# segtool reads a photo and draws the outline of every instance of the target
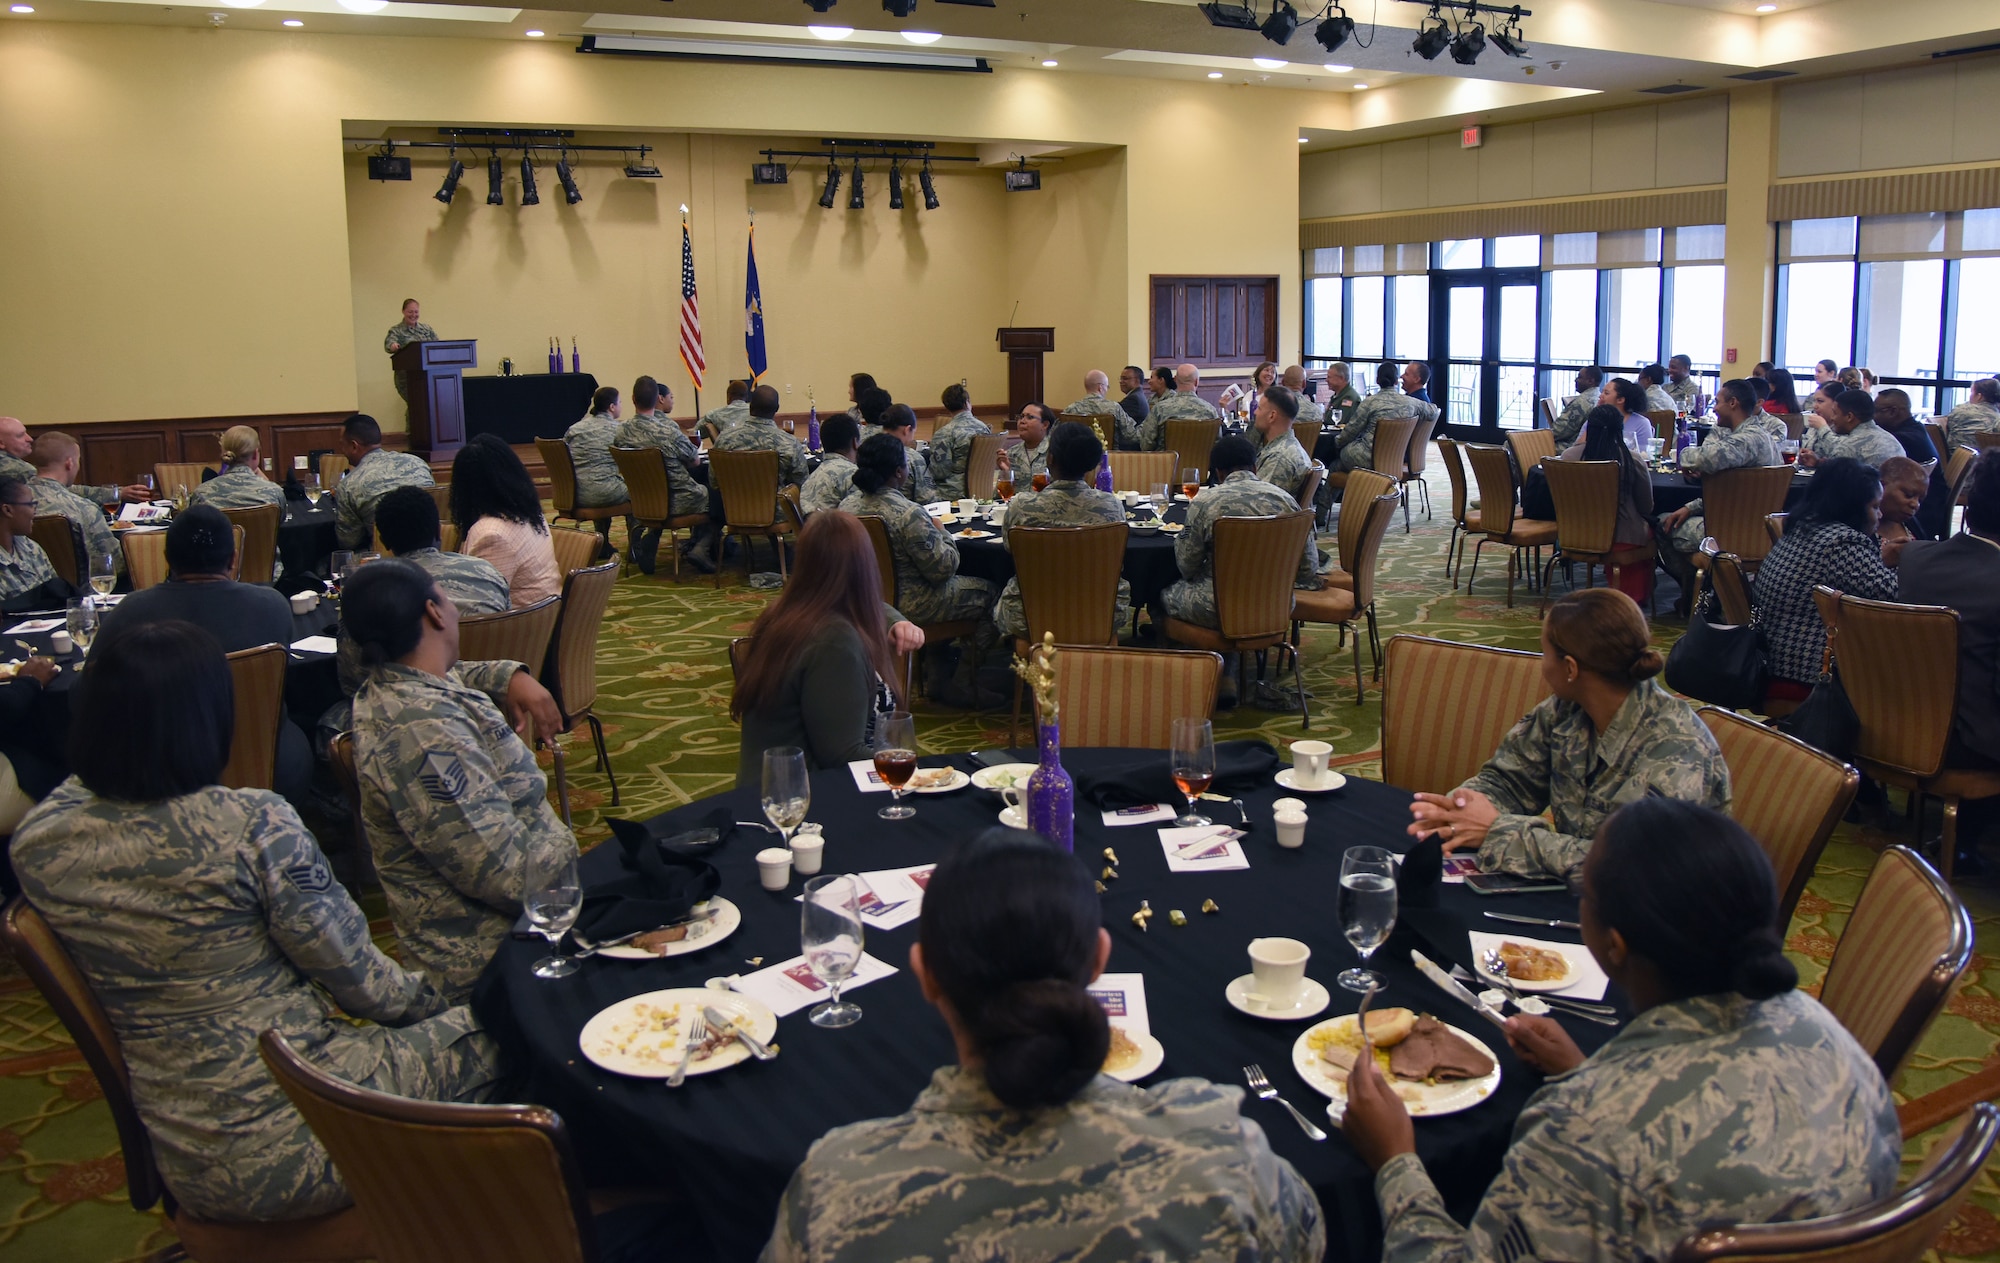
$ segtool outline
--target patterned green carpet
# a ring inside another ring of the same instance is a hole
[[[93,1078],[32,985],[0,961],[0,1258],[57,1263],[106,1263],[143,1258],[172,1239],[157,1216],[134,1214],[126,1200],[117,1139]],[[601,642],[599,702],[623,796],[617,815],[643,817],[733,786],[738,734],[728,715],[727,643],[745,630],[770,595],[742,585],[739,571],[719,591],[689,570],[683,583],[633,574],[618,585]],[[1378,598],[1384,639],[1398,630],[1525,649],[1538,643],[1534,601],[1525,595],[1511,611],[1504,605],[1504,566],[1482,565],[1478,595],[1452,591],[1442,572],[1449,490],[1440,476],[1431,491],[1438,519],[1427,524],[1418,506],[1411,535],[1394,529],[1384,548]],[[1905,1094],[1922,1094],[1976,1070],[2000,1048],[2000,959],[1980,951],[1957,998],[1923,1043],[1898,1087]],[[1789,945],[1809,984],[1816,986],[1872,860],[1872,851],[1899,838],[1847,826],[1828,848],[1791,929]],[[1379,691],[1370,683],[1366,704],[1355,705],[1350,654],[1328,633],[1307,634],[1305,672],[1313,703],[1313,735],[1333,743],[1349,774],[1378,775]],[[2000,1183],[1990,1167],[1970,1203],[1940,1242],[1939,1258],[2000,1260]],[[919,738],[929,752],[1004,745],[1008,715],[950,712],[919,704]],[[569,778],[577,831],[587,846],[608,836],[609,783],[592,767],[585,738],[570,746]],[[1298,717],[1246,706],[1217,717],[1218,738],[1258,735],[1279,744],[1299,733]],[[2000,905],[1991,886],[1968,881],[1959,886],[1974,912],[1981,948],[2000,945]],[[1656,633],[1663,648],[1680,628],[1662,623]],[[1906,1165],[1922,1153],[1929,1136],[1912,1143]]]

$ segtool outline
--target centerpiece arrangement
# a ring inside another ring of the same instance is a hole
[[[1073,851],[1075,786],[1072,778],[1062,766],[1056,690],[1058,653],[1053,633],[1046,633],[1041,644],[1013,660],[1013,671],[1032,689],[1036,701],[1039,763],[1027,781],[1024,796],[1027,827],[1052,841],[1066,851]]]

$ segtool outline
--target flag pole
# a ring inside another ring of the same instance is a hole
[[[703,414],[700,401],[700,382],[694,381],[692,390],[694,403],[694,413],[698,424],[700,418]],[[679,206],[684,236],[687,234],[689,226],[689,207],[684,203]]]

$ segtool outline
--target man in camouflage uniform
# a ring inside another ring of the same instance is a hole
[[[920,505],[938,499],[939,493],[924,453],[919,449],[916,434],[916,418],[913,410],[906,405],[892,404],[881,411],[881,425],[874,432],[892,434],[904,445],[908,471],[907,494]],[[863,439],[873,436],[864,431]]]
[[[2000,379],[1986,378],[1974,382],[1965,402],[1954,408],[1945,421],[1946,449],[1940,456],[1948,458],[1951,451],[1963,446],[1977,449],[1976,434],[2000,433]]]
[[[1774,447],[1789,440],[1789,429],[1781,416],[1764,411],[1760,405],[1743,424],[1741,428],[1762,433],[1772,441]]]
[[[1211,455],[1211,473],[1215,484],[1200,491],[1188,508],[1185,529],[1175,541],[1175,558],[1182,578],[1166,589],[1163,598],[1168,615],[1178,620],[1211,628],[1220,627],[1214,596],[1214,524],[1219,518],[1283,515],[1299,511],[1296,499],[1282,489],[1257,479],[1254,469],[1257,456],[1246,438],[1230,437],[1218,441]],[[1316,589],[1322,586],[1314,567],[1313,542],[1309,536],[1307,550],[1300,555],[1294,587]]]
[[[1037,474],[1048,475],[1049,435],[1057,415],[1045,404],[1031,403],[1024,406],[1015,419],[1020,444],[1012,448],[1001,447],[998,457],[999,470],[1010,472],[1017,493],[1031,489],[1033,477]]]
[[[29,485],[36,501],[36,514],[65,516],[80,528],[92,572],[103,573],[107,565],[114,574],[125,571],[123,552],[101,508],[70,491],[80,460],[80,447],[73,438],[60,432],[48,431],[36,439],[30,458],[38,473]],[[88,574],[79,576],[81,586],[88,587]]]
[[[1589,412],[1599,401],[1602,391],[1603,371],[1595,366],[1585,366],[1576,373],[1574,383],[1578,393],[1564,406],[1554,422],[1552,430],[1557,450],[1562,451],[1578,440]]]
[[[1691,359],[1687,355],[1678,354],[1671,357],[1667,365],[1667,380],[1663,387],[1676,412],[1695,416],[1697,399],[1700,392],[1700,382],[1693,376]]]
[[[546,779],[520,732],[552,737],[562,726],[553,701],[521,663],[457,661],[458,611],[423,570],[404,561],[380,561],[354,572],[343,591],[343,622],[370,664],[353,709],[354,749],[366,833],[403,952],[452,1001],[462,1000],[521,912],[530,868],[576,853],[576,841],[549,805]],[[396,621],[415,600],[411,592],[422,592],[415,647],[390,661],[384,655],[413,633]]]
[[[1165,425],[1167,421],[1179,419],[1221,420],[1221,410],[1195,393],[1200,382],[1199,371],[1193,364],[1182,364],[1175,371],[1175,393],[1161,397],[1155,402],[1142,429],[1141,440],[1142,451],[1165,451]]]
[[[32,480],[37,472],[29,459],[34,441],[21,420],[11,417],[0,417],[0,477],[16,478],[24,482]],[[96,504],[134,503],[150,501],[154,493],[141,483],[121,487],[76,484],[69,487],[73,493]]]
[[[1807,415],[1799,463],[1808,467],[1833,458],[1846,457],[1859,460],[1877,470],[1890,458],[1904,454],[1901,443],[1873,421],[1874,401],[1864,390],[1847,390],[1840,393],[1831,408],[1832,416],[1826,419],[1813,412]]]
[[[389,329],[384,340],[384,351],[391,356],[408,345],[439,340],[435,331],[428,325],[420,322],[420,305],[416,299],[407,299],[402,307],[402,321]],[[407,375],[399,368],[394,374],[396,386],[399,394],[407,403],[410,397]]]
[[[374,509],[382,496],[399,486],[433,487],[435,483],[428,462],[411,453],[386,450],[381,447],[382,437],[378,422],[364,414],[355,414],[345,420],[340,448],[351,464],[336,492],[336,537],[341,549],[368,548],[372,538]]]
[[[1416,419],[1425,415],[1425,405],[1405,394],[1399,387],[1396,367],[1393,362],[1385,362],[1377,368],[1378,391],[1347,412],[1334,440],[1339,468],[1346,472],[1373,468],[1375,431],[1379,422],[1386,419]]]
[[[936,427],[930,442],[928,463],[939,497],[953,499],[965,498],[967,490],[967,468],[973,441],[978,436],[990,434],[991,429],[971,412],[969,391],[963,384],[955,383],[943,391],[941,401],[945,408],[952,410],[952,415]]]
[[[1065,421],[1056,425],[1047,442],[1050,481],[1044,491],[1022,490],[1009,503],[1002,531],[1002,541],[1011,547],[1011,532],[1018,527],[1055,527],[1086,526],[1127,521],[1124,509],[1115,495],[1095,488],[1087,480],[1102,460],[1105,452],[1095,430],[1081,422]],[[1028,633],[1018,578],[1010,578],[1002,591],[993,617],[1001,635],[1020,638]],[[1119,579],[1113,628],[1122,627],[1130,616],[1131,595],[1128,581]]]
[[[1109,377],[1101,371],[1093,369],[1087,372],[1084,381],[1086,395],[1064,409],[1062,415],[1066,417],[1108,416],[1112,418],[1112,436],[1117,450],[1137,450],[1140,439],[1140,419],[1136,419],[1126,408],[1108,399]]]
[[[1253,424],[1263,441],[1258,450],[1255,471],[1257,479],[1283,489],[1297,499],[1311,473],[1312,461],[1298,441],[1292,427],[1298,398],[1283,386],[1274,386],[1263,394]]]
[[[1677,411],[1675,399],[1663,389],[1667,371],[1659,365],[1649,365],[1641,368],[1637,376],[1637,383],[1644,395],[1644,411]]]
[[[851,416],[840,412],[826,419],[821,428],[823,453],[820,465],[807,479],[801,491],[800,508],[803,515],[809,517],[818,512],[836,508],[851,490],[855,468],[854,457],[859,440],[858,427]]]
[[[707,513],[709,497],[705,470],[695,445],[671,415],[673,392],[647,375],[636,380],[632,394],[634,414],[620,423],[613,437],[612,447],[632,450],[653,448],[663,452],[674,515]],[[646,574],[654,573],[662,528],[627,528],[632,561]]]
[[[747,423],[751,417],[751,410],[748,402],[751,392],[751,383],[741,380],[731,380],[726,388],[724,405],[702,416],[699,423],[699,429],[713,439],[741,424]]]
[[[775,450],[779,455],[779,481],[781,486],[801,486],[812,471],[804,444],[778,427],[776,421],[780,400],[778,392],[770,386],[759,386],[751,393],[748,404],[749,419],[742,424],[733,426],[712,444],[711,451],[738,451]],[[721,498],[717,495],[711,505],[711,516],[717,516]]]
[[[1781,463],[1775,446],[1767,433],[1748,424],[1754,415],[1760,414],[1753,390],[1739,378],[1723,384],[1714,403],[1718,423],[1701,445],[1685,449],[1679,462],[1683,471],[1705,476],[1736,468],[1768,466]],[[1659,518],[1660,535],[1658,551],[1662,565],[1681,583],[1684,603],[1696,580],[1690,558],[1697,552],[1706,533],[1703,501],[1699,498]]]
[[[386,550],[394,557],[417,565],[430,575],[437,587],[461,615],[501,613],[511,609],[509,582],[490,561],[464,554],[444,552],[441,547],[441,523],[435,501],[429,491],[406,486],[389,492],[377,507],[376,526]]]
[[[1294,365],[1285,369],[1280,384],[1293,394],[1297,408],[1296,421],[1325,424],[1325,409],[1313,399],[1306,371],[1303,366]]]
[[[58,576],[44,551],[30,536],[37,502],[27,481],[0,474],[0,607],[10,612],[41,608],[60,608],[70,595],[69,586]]]

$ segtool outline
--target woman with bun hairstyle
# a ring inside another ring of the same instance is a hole
[[[1441,838],[1445,852],[1478,847],[1481,870],[1568,879],[1580,870],[1595,830],[1617,807],[1652,794],[1726,811],[1730,803],[1729,773],[1716,741],[1687,705],[1652,683],[1665,661],[1651,643],[1645,616],[1631,598],[1611,588],[1569,592],[1550,607],[1542,632],[1542,676],[1551,693],[1514,727],[1479,774],[1448,794],[1417,793],[1410,835]]]
[[[1318,1263],[1325,1250],[1325,1226],[1313,1191],[1287,1162],[1275,1156],[1258,1125],[1239,1116],[1242,1090],[1187,1078],[1139,1089],[1100,1074],[1111,1041],[1104,1010],[1085,988],[1102,973],[1111,949],[1090,875],[1076,858],[1028,832],[993,828],[940,862],[928,886],[910,971],[953,1035],[959,1064],[940,1068],[908,1113],[836,1129],[814,1145],[786,1191],[763,1263],[854,1263],[890,1259],[1171,1259],[1202,1263]]]
[[[1517,1016],[1507,1022],[1507,1042],[1521,1060],[1549,1077],[1520,1114],[1503,1168],[1466,1228],[1452,1219],[1415,1153],[1410,1116],[1372,1062],[1361,1062],[1349,1079],[1344,1131],[1373,1169],[1385,1223],[1384,1260],[1401,1263],[1496,1259],[1665,1259],[1681,1238],[1707,1223],[1794,1221],[1844,1212],[1888,1195],[1896,1185],[1902,1143],[1893,1101],[1872,1059],[1823,1006],[1800,992],[1777,927],[1778,895],[1770,864],[1754,840],[1730,817],[1694,804],[1652,796],[1626,805],[1603,822],[1582,871],[1581,934],[1592,957],[1627,996],[1636,1017],[1588,1059],[1552,1018]]]

